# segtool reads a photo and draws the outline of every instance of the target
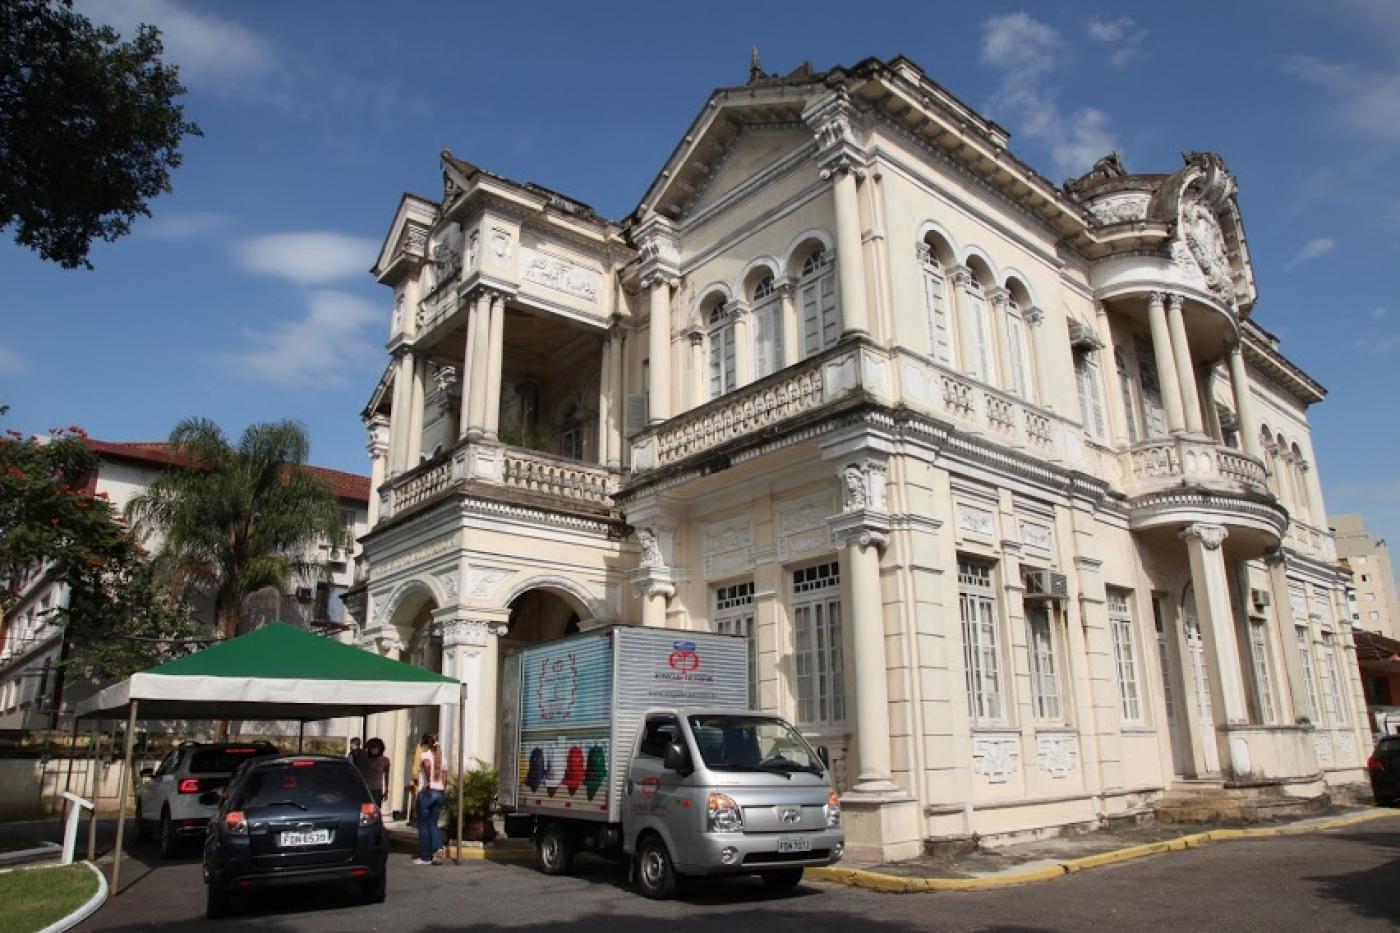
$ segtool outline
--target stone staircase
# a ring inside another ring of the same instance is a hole
[[[1227,787],[1222,781],[1181,779],[1172,783],[1154,806],[1157,820],[1163,823],[1197,823],[1235,821],[1256,822],[1312,816],[1326,812],[1333,802],[1327,793],[1309,797],[1288,795],[1277,784]]]

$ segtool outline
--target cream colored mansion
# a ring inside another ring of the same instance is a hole
[[[511,648],[615,623],[736,633],[750,638],[755,704],[784,714],[834,755],[853,851],[905,857],[940,839],[997,839],[1135,817],[1182,795],[1313,801],[1364,778],[1364,709],[1306,413],[1325,393],[1254,319],[1257,292],[1232,176],[1217,154],[1190,151],[1173,173],[1128,175],[1115,155],[1058,188],[1008,150],[1008,136],[902,58],[777,77],[755,68],[747,84],[714,91],[632,214],[618,223],[549,188],[516,182],[443,153],[441,200],[403,196],[374,271],[394,295],[388,366],[366,409],[374,482],[364,581],[350,597],[365,646],[461,677],[470,687],[470,714],[460,731],[451,708],[372,722],[404,761],[411,730],[438,728],[479,762],[496,762],[498,666]]]

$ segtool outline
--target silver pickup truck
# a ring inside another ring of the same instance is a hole
[[[549,874],[567,873],[581,849],[630,858],[641,893],[658,899],[671,896],[681,875],[759,874],[768,886],[784,890],[799,884],[806,866],[832,864],[845,849],[840,804],[824,761],[792,726],[779,717],[747,709],[747,642],[731,636],[626,627],[617,627],[525,649],[507,658],[503,683],[502,762],[516,762],[502,769],[500,794],[511,836],[528,830],[535,840],[541,868]]]

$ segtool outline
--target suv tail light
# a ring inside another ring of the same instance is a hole
[[[248,825],[244,811],[233,810],[226,813],[224,820],[224,831],[231,835],[244,836],[248,835]]]
[[[181,794],[199,794],[202,790],[200,779],[191,777],[182,779],[179,783],[177,791]]]
[[[1372,756],[1367,759],[1366,767],[1370,770],[1383,772],[1387,771],[1385,764],[1380,757]]]
[[[374,825],[380,822],[381,818],[381,813],[379,807],[373,803],[363,803],[360,809],[359,822],[359,826],[367,826]]]

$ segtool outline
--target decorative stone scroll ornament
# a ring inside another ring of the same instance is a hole
[[[449,602],[456,601],[458,594],[458,575],[455,569],[436,574],[435,578]]]
[[[507,263],[510,252],[511,238],[509,231],[501,228],[492,228],[490,236],[490,244],[492,253],[497,263],[503,265]]]
[[[402,330],[404,323],[405,295],[401,292],[396,295],[392,320],[392,331],[396,333]]]
[[[469,270],[474,270],[480,267],[480,258],[481,250],[480,237],[478,233],[473,233],[469,239],[466,250],[466,265]]]
[[[1077,757],[1077,737],[1073,735],[1045,734],[1037,736],[1037,766],[1051,775],[1052,779],[1063,779],[1074,771]]]
[[[428,230],[424,227],[410,223],[405,229],[403,245],[403,250],[421,256],[425,250],[428,238]]]
[[[1228,535],[1228,531],[1224,526],[1204,523],[1195,523],[1188,526],[1180,532],[1180,537],[1184,540],[1199,540],[1204,548],[1211,551],[1219,549]]]
[[[843,470],[843,509],[848,512],[862,510],[867,507],[868,497],[865,472],[858,466],[850,465]]]
[[[1227,171],[1219,157],[1211,153],[1186,152],[1186,162],[1199,168],[1200,172],[1189,186],[1182,199],[1180,223],[1180,234],[1205,277],[1208,287],[1229,303],[1234,304],[1233,274],[1226,243],[1219,219],[1219,212],[1237,188],[1234,177]]]
[[[821,167],[821,177],[826,180],[837,174],[854,172],[858,178],[864,177],[859,142],[857,138],[856,108],[844,91],[836,91],[810,104],[801,116],[814,133],[818,149],[817,160]]]
[[[366,420],[366,424],[368,432],[367,451],[372,460],[386,456],[389,450],[389,419],[383,415],[375,415]]]
[[[975,772],[988,778],[990,783],[1005,783],[1018,771],[1019,765],[1018,739],[1011,736],[974,736],[973,741],[973,749],[972,753]]]
[[[444,364],[438,364],[434,370],[433,379],[438,393],[448,393],[457,383],[457,371],[455,366]]]
[[[645,569],[664,569],[666,565],[662,554],[658,537],[654,528],[650,527],[638,528],[636,533],[641,551],[640,566]]]
[[[1043,323],[1045,319],[1045,314],[1043,310],[1035,306],[1024,309],[1022,313],[1023,318],[1027,324],[1033,327],[1037,327]]]

